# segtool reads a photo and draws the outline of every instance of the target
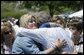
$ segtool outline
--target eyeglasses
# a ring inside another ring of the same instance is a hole
[[[7,30],[9,31],[5,31],[4,34],[11,34],[12,32],[12,30]]]

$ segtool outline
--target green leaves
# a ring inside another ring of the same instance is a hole
[[[22,2],[18,7],[17,5],[17,8],[16,7],[18,1],[1,1],[1,13],[8,12],[15,12],[15,7],[16,9],[20,9],[18,10],[26,8],[30,11],[47,11],[49,13],[53,15],[54,14],[62,14],[64,12],[69,11],[73,10],[71,11],[77,11],[81,9],[83,9],[83,1],[19,1]],[[32,7],[33,7],[33,8],[32,9]],[[3,13],[3,15],[4,15],[4,14]]]

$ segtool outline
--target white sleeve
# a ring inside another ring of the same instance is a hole
[[[69,30],[66,30],[69,35],[70,39],[71,38],[73,37],[73,33]]]
[[[16,35],[22,31],[22,28],[17,25],[14,25],[13,27],[15,31]]]

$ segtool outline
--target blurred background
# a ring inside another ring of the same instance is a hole
[[[1,19],[5,19],[13,17],[17,19],[19,18],[24,14],[31,12],[37,12],[44,11],[50,14],[50,15],[52,18],[54,14],[55,15],[67,16],[73,13],[83,9],[83,1],[1,1]]]

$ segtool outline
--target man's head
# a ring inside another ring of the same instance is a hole
[[[69,28],[74,35],[75,36],[80,36],[81,32],[82,34],[83,27],[83,23],[81,22],[74,22],[70,23],[70,24]]]
[[[64,19],[62,17],[58,16],[54,17],[49,21],[51,22],[55,22],[53,23],[59,24],[64,27]]]

